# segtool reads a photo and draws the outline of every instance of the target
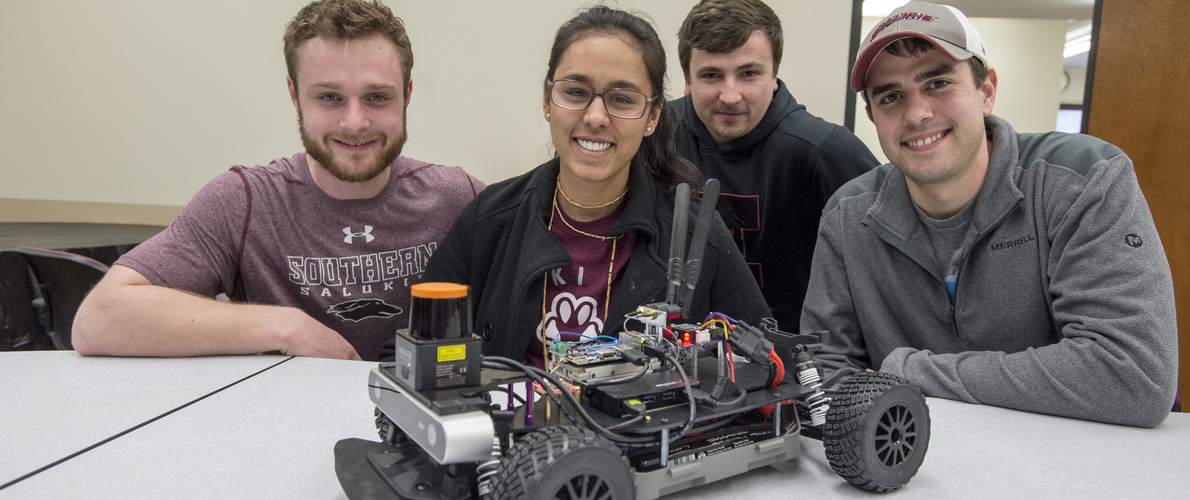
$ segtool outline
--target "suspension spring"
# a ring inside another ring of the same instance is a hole
[[[803,385],[814,390],[814,393],[805,399],[808,406],[811,419],[811,424],[816,427],[825,424],[826,418],[826,414],[829,409],[829,405],[830,399],[820,390],[821,384],[821,380],[817,367],[811,367],[799,371],[797,375],[799,382]]]
[[[481,498],[487,498],[490,493],[490,478],[496,474],[498,466],[502,458],[501,443],[499,437],[494,437],[492,446],[491,459],[482,463],[477,466],[476,470],[478,474],[477,479],[477,491]]]
[[[824,425],[826,420],[826,415],[829,409],[830,398],[821,391],[821,380],[820,369],[809,352],[804,349],[795,349],[793,360],[797,375],[800,384],[814,391],[811,395],[804,399],[811,419],[811,425],[816,427]]]

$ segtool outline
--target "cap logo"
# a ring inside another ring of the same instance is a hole
[[[869,43],[877,38],[877,37],[882,31],[895,22],[903,20],[916,20],[926,22],[932,22],[937,17],[924,14],[912,12],[907,12],[891,16],[882,22],[878,27],[874,29],[868,40]]]

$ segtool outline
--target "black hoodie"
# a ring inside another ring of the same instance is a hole
[[[721,183],[719,210],[760,286],[768,304],[783,330],[797,331],[808,281],[819,222],[824,205],[836,189],[851,179],[877,166],[878,162],[864,144],[845,128],[828,122],[811,114],[794,99],[783,82],[778,80],[779,85],[765,115],[753,130],[744,136],[718,146],[693,108],[691,98],[684,97],[671,103],[682,117],[685,131],[680,153],[697,166],[705,178],[718,178]]]

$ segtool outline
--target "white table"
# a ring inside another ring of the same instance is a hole
[[[375,363],[294,358],[1,491],[0,498],[345,498],[334,473],[333,448],[337,440],[354,437],[376,440],[365,381]],[[922,470],[906,487],[890,495],[935,498],[1178,498],[1190,484],[1190,414],[1173,414],[1157,429],[1137,429],[1027,413],[930,398],[933,435]],[[673,498],[874,498],[868,493],[851,487],[831,471],[818,441],[804,439],[802,458],[676,494]],[[195,365],[222,366],[230,378],[235,376],[227,363],[240,363],[241,372],[251,371],[246,360],[278,361],[285,358],[261,357],[158,360],[180,372],[196,372]],[[95,363],[108,366],[92,371],[144,371],[148,360],[104,358],[82,360],[61,356],[49,364]],[[111,406],[114,395],[93,397],[96,407]],[[9,461],[8,447],[0,447],[0,462]],[[46,441],[60,446],[52,431]],[[64,400],[68,389],[56,388]],[[149,399],[136,402],[151,407]],[[0,484],[11,479],[0,475]]]
[[[377,363],[294,358],[189,407],[0,492],[0,497],[10,492],[21,498],[253,498],[346,498],[335,477],[333,447],[338,440],[353,437],[377,440],[372,414],[374,406],[367,395],[367,374]]]
[[[1143,429],[1076,420],[927,397],[931,413],[931,441],[921,470],[905,487],[887,496],[925,498],[1001,499],[1008,498],[1076,498],[1080,499],[1183,498],[1190,486],[1190,414],[1174,413],[1155,429]],[[736,495],[759,499],[811,495],[818,498],[875,498],[846,484],[828,467],[821,442],[804,439],[802,458],[699,488],[675,497],[718,500]]]
[[[2,485],[176,409],[286,359],[278,356],[246,356],[172,359],[144,358],[86,358],[72,351],[32,351],[28,352],[0,352],[0,481]]]

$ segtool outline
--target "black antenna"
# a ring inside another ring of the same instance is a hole
[[[698,281],[701,268],[701,261],[705,252],[706,243],[721,184],[717,179],[711,178],[705,184],[701,201],[699,214],[692,237],[689,258],[685,266],[685,283],[686,289],[681,302],[682,312],[682,317],[688,317],[694,291]]]
[[[667,277],[668,283],[666,297],[666,303],[676,304],[678,294],[682,287],[682,282],[684,275],[683,269],[684,267],[690,195],[691,189],[687,183],[682,183],[677,186],[675,196],[674,215],[671,240],[670,255],[667,270]]]

